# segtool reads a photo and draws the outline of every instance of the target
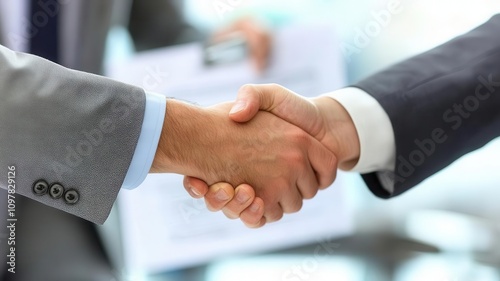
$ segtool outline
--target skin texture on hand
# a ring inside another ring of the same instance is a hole
[[[249,184],[254,188],[256,195],[264,201],[264,215],[267,222],[279,220],[284,213],[296,212],[301,208],[303,198],[312,198],[320,188],[328,187],[334,181],[337,161],[335,156],[317,140],[299,128],[267,112],[262,112],[250,121],[243,123],[234,122],[227,117],[232,104],[224,104],[205,109],[177,101],[171,100],[167,103],[166,116],[156,156],[153,163],[152,172],[171,172],[196,177],[211,185],[224,181],[234,186]],[[230,211],[225,212],[231,216]]]
[[[349,170],[356,164],[359,158],[360,150],[359,140],[355,126],[350,116],[343,106],[333,99],[328,97],[319,97],[311,99],[307,99],[277,84],[265,84],[263,85],[246,85],[241,88],[234,106],[230,114],[230,118],[238,122],[246,122],[255,116],[259,110],[269,112],[286,121],[297,126],[313,136],[332,151],[338,157],[340,169]]]
[[[240,89],[237,100],[231,110],[230,117],[237,122],[246,122],[255,116],[259,110],[268,111],[289,122],[296,125],[314,137],[336,154],[341,168],[346,170],[352,168],[358,161],[360,152],[359,141],[355,127],[347,111],[336,101],[328,97],[320,97],[309,100],[299,96],[279,85],[270,84],[268,85],[246,85]],[[211,192],[212,188],[198,182],[194,185],[191,183],[197,179],[187,177],[184,182],[187,190],[199,189],[198,193]],[[235,208],[236,203],[231,199],[225,204],[220,204],[221,208],[212,210],[222,210],[226,213],[230,209]],[[205,197],[207,204],[214,204],[215,199]],[[245,220],[250,216],[241,217],[244,223],[248,224]],[[255,222],[257,217],[250,217]],[[230,189],[232,187],[224,186],[224,188]]]

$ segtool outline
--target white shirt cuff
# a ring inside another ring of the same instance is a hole
[[[381,182],[385,189],[392,193],[393,189],[393,182],[388,180],[383,174],[387,172],[391,172],[395,171],[396,151],[394,133],[389,117],[377,100],[367,93],[357,88],[349,87],[326,94],[340,103],[350,115],[355,125],[360,143],[360,157],[358,163],[351,170],[361,173],[378,172],[379,178],[383,178]]]
[[[165,96],[153,93],[146,92],[146,101],[144,118],[139,138],[130,166],[123,183],[122,188],[127,189],[133,189],[139,186],[145,179],[152,165],[159,141],[163,126],[166,109],[166,100]]]

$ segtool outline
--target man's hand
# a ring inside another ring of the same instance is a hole
[[[206,109],[171,100],[167,105],[167,112],[157,152],[151,172],[169,172],[193,176],[202,179],[210,185],[220,182],[226,182],[234,186],[246,183],[255,188],[255,193],[263,200],[265,221],[270,222],[279,220],[284,213],[296,212],[301,208],[303,198],[312,198],[317,192],[318,188],[325,188],[334,181],[337,164],[335,155],[326,148],[317,140],[297,127],[267,112],[262,112],[249,121],[239,124],[226,117],[232,104],[225,104]],[[220,206],[216,203],[208,206]],[[214,196],[212,199],[225,197]],[[225,212],[231,215],[230,211]]]
[[[266,84],[264,85],[245,85],[239,91],[238,96],[230,113],[230,118],[237,122],[246,122],[254,117],[258,111],[267,111],[288,122],[295,125],[316,138],[324,145],[334,152],[338,159],[339,167],[344,170],[348,170],[355,166],[359,158],[360,150],[359,139],[353,122],[350,116],[343,106],[333,99],[328,97],[320,97],[307,99],[279,85],[273,84]]]
[[[339,103],[328,97],[320,97],[312,99],[306,99],[278,85],[271,84],[267,85],[246,85],[240,89],[237,100],[232,109],[230,115],[231,119],[238,122],[246,122],[255,116],[259,110],[267,111],[299,127],[316,138],[324,145],[334,152],[338,158],[339,168],[347,170],[353,167],[359,159],[359,141],[355,127],[349,115]],[[192,183],[197,180],[187,177],[184,182],[186,189],[190,190],[194,189],[201,196],[212,191],[213,187],[209,187],[201,182]],[[214,211],[222,209],[225,213],[236,208],[235,200],[227,200],[228,204],[219,203],[220,208],[213,208]],[[216,198],[210,197],[204,197],[208,205],[216,204]],[[248,224],[247,217],[241,216],[242,221]],[[252,222],[257,219],[253,216]]]
[[[264,225],[266,222],[264,215],[264,204],[263,200],[255,196],[255,192],[253,188],[247,184],[243,184],[235,188],[227,183],[217,183],[209,187],[208,187],[206,183],[196,178],[188,177],[184,177],[184,185],[189,194],[194,198],[207,198],[206,200],[207,208],[212,211],[218,211],[222,209],[223,213],[230,219],[235,219],[240,218],[248,228],[258,228]]]
[[[212,36],[211,40],[215,42],[224,40],[236,33],[240,33],[246,40],[250,51],[250,56],[257,71],[262,72],[267,66],[271,51],[271,43],[272,41],[270,32],[255,20],[250,18],[244,18],[235,22],[228,27],[217,32]]]

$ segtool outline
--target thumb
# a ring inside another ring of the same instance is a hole
[[[252,119],[260,110],[269,112],[286,121],[302,129],[306,132],[313,136],[318,137],[323,128],[323,124],[318,109],[312,102],[281,86],[276,84],[265,84],[261,85],[245,85],[239,90],[237,98],[229,114],[232,120],[238,122],[246,122]]]
[[[286,96],[286,91],[279,95],[277,93],[282,87],[278,85],[269,84],[261,85],[257,85],[247,84],[240,88],[237,97],[229,114],[231,119],[236,122],[246,122],[252,119],[257,113],[260,110],[272,112],[272,109],[277,107]]]
[[[187,192],[194,198],[203,198],[207,193],[209,189],[208,185],[203,181],[200,179],[192,177],[186,176],[185,175],[183,182],[183,184]]]

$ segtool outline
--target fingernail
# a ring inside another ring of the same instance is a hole
[[[237,101],[233,106],[230,112],[230,114],[234,114],[239,112],[245,109],[246,105],[246,102],[244,101]]]
[[[246,202],[250,199],[248,195],[244,192],[238,192],[236,195],[236,200],[240,203],[242,204]]]
[[[250,208],[251,213],[252,212],[256,212],[259,211],[260,207],[258,204],[252,204]]]
[[[218,190],[216,194],[216,198],[221,201],[227,201],[229,198],[228,194],[224,191],[226,190],[221,189],[219,190]]]
[[[191,192],[196,196],[201,196],[201,193],[197,190],[195,188],[191,188]]]

